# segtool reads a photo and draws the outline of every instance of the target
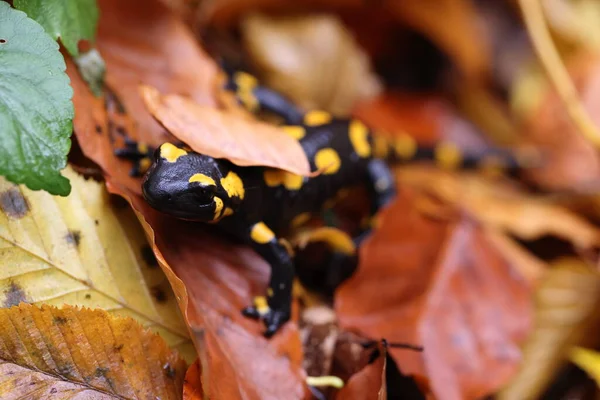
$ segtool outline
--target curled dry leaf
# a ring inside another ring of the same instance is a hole
[[[143,98],[152,115],[164,125],[170,132],[197,152],[217,158],[225,158],[238,165],[245,166],[266,166],[278,168],[300,175],[310,175],[310,166],[305,153],[298,141],[285,133],[282,129],[267,123],[243,119],[212,107],[202,106],[187,98],[176,95],[161,95],[154,87],[144,86],[140,89]]]
[[[8,183],[0,178],[0,263],[2,270],[0,277],[0,304],[6,308],[24,302],[59,306],[66,304],[109,310],[112,315],[132,317],[145,326],[161,334],[168,344],[177,349],[191,362],[196,356],[186,328],[178,311],[177,303],[169,284],[153,257],[143,232],[131,210],[124,204],[120,208],[111,203],[109,195],[102,184],[82,178],[67,167],[63,173],[70,179],[73,189],[68,197],[52,196],[46,192],[34,191]]]
[[[185,375],[183,390],[183,400],[203,400],[202,393],[201,374],[199,361],[196,361],[189,367]]]
[[[423,354],[394,349],[389,351],[403,373],[414,376],[438,398],[451,399],[476,399],[492,393],[504,384],[515,371],[520,360],[519,343],[528,332],[530,309],[530,287],[517,270],[490,242],[483,229],[468,219],[459,219],[457,212],[452,219],[429,219],[418,212],[418,195],[404,188],[399,194],[397,200],[381,213],[379,227],[360,249],[360,263],[356,274],[343,284],[336,294],[335,303],[341,327],[374,338],[384,338],[391,342],[409,343],[424,346]]]
[[[590,249],[600,246],[600,230],[576,214],[565,208],[553,204],[540,198],[531,197],[500,182],[489,181],[477,176],[459,176],[430,168],[406,167],[398,170],[400,185],[407,185],[433,194],[447,202],[463,208],[488,227],[512,234],[522,239],[531,240],[547,235],[555,236],[570,242],[580,249]]]
[[[181,399],[185,369],[185,363],[176,352],[171,350],[158,335],[145,329],[132,319],[112,316],[105,311],[65,306],[60,309],[48,305],[37,306],[22,304],[17,307],[0,309],[0,322],[3,328],[0,332],[0,371],[2,378],[0,398],[103,399]]]
[[[155,246],[154,250],[164,270],[172,270],[186,284],[188,296],[180,302],[198,352],[201,364],[203,390],[208,398],[221,399],[302,399],[307,392],[301,367],[302,359],[302,348],[296,324],[290,321],[277,335],[268,340],[263,337],[264,326],[261,322],[249,320],[241,314],[241,309],[250,304],[253,296],[263,292],[267,284],[269,273],[268,265],[249,248],[228,241],[203,224],[182,221],[166,217],[151,209],[140,196],[125,192]],[[119,190],[115,185],[108,189]]]
[[[246,48],[265,85],[287,95],[297,104],[307,109],[324,109],[336,115],[344,116],[349,115],[353,106],[357,101],[373,97],[381,91],[381,85],[371,69],[370,62],[366,54],[359,47],[338,17],[332,14],[324,15],[309,15],[293,17],[273,17],[254,13],[246,16],[241,23],[241,30]]]
[[[67,69],[74,91],[74,104],[77,111],[74,121],[74,131],[85,155],[101,166],[110,179],[116,179],[130,190],[141,194],[140,181],[127,176],[132,164],[115,158],[113,154],[115,148],[122,147],[124,134],[155,146],[173,139],[146,109],[138,90],[140,84],[152,85],[162,91],[184,95],[203,105],[215,106],[214,83],[218,68],[214,61],[205,54],[183,22],[158,0],[120,2],[116,0],[99,0],[100,18],[96,44],[107,65],[106,90],[103,98],[95,98],[86,86],[73,63],[69,60]]]
[[[336,400],[383,400],[387,399],[386,382],[387,354],[387,349],[380,344],[378,346],[380,354],[372,363],[368,364],[361,370],[354,374],[336,396]]]
[[[536,291],[537,304],[535,310],[535,320],[534,329],[523,348],[523,361],[519,372],[513,379],[500,393],[499,399],[538,399],[547,385],[555,375],[559,367],[567,362],[571,345],[597,345],[598,341],[596,333],[600,322],[600,315],[598,306],[600,302],[600,273],[578,260],[569,259],[560,261],[549,270],[544,280]]]

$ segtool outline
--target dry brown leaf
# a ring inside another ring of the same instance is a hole
[[[102,310],[81,309],[69,306],[60,309],[42,304],[41,308],[32,305],[22,304],[17,307],[0,309],[0,368],[1,381],[0,397],[4,399],[40,399],[44,398],[61,399],[181,399],[185,372],[185,363],[176,352],[171,350],[158,335],[145,329],[131,318],[114,317]]]
[[[144,86],[140,89],[143,98],[152,115],[158,120],[173,134],[196,152],[218,158],[225,158],[240,166],[266,166],[278,168],[300,175],[311,175],[310,166],[305,153],[298,141],[285,133],[282,129],[267,123],[243,119],[212,107],[205,107],[187,98],[176,95],[161,95],[154,87]]]
[[[567,362],[569,349],[574,345],[598,345],[597,330],[600,319],[598,308],[600,301],[600,273],[578,260],[564,260],[556,264],[548,271],[544,281],[540,285],[536,293],[537,301],[534,329],[523,349],[523,358],[520,371],[500,393],[499,398],[503,400],[524,399],[522,400],[538,399],[561,365]]]
[[[402,185],[403,190],[392,204],[381,212],[379,227],[360,249],[360,263],[357,272],[336,291],[335,304],[342,329],[355,330],[366,337],[384,338],[390,341],[424,346],[424,351],[420,353],[390,348],[390,353],[403,373],[414,377],[437,398],[452,399],[478,399],[494,392],[506,382],[516,369],[520,360],[519,343],[528,332],[530,308],[530,284],[519,273],[517,267],[496,248],[479,225],[455,212],[453,219],[435,219],[424,216],[418,210],[417,203],[420,196]]]
[[[241,24],[241,30],[246,48],[265,85],[290,97],[296,104],[307,109],[323,109],[340,116],[347,116],[356,102],[373,97],[381,91],[381,85],[371,68],[369,59],[337,16],[331,14],[323,15],[307,15],[292,17],[276,17],[253,13],[245,16]]]
[[[71,180],[72,192],[68,197],[52,196],[46,192],[29,190],[0,179],[0,303],[5,308],[23,302],[61,306],[65,304],[104,309],[115,315],[132,317],[145,326],[161,334],[167,343],[191,361],[195,358],[195,352],[168,281],[158,266],[138,221],[125,203],[115,205],[103,185],[92,180],[86,180],[68,168],[62,172]]]
[[[451,174],[431,168],[413,167],[406,167],[398,170],[399,185],[408,185],[433,194],[468,211],[484,224],[498,230],[513,234],[523,239],[530,240],[547,235],[552,235],[573,243],[577,247],[584,249],[594,248],[600,246],[600,230],[576,214],[567,209],[537,198],[531,197],[498,182],[491,182],[475,175],[461,176]]]
[[[202,393],[201,374],[199,361],[197,361],[189,367],[186,373],[184,382],[183,393],[183,400],[202,400],[203,398]]]

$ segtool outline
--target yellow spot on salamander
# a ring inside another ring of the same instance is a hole
[[[141,159],[139,163],[139,170],[141,173],[145,173],[150,167],[152,165],[152,161],[151,158],[147,157],[145,157]]]
[[[321,173],[328,175],[335,174],[339,169],[341,165],[341,160],[337,152],[331,148],[326,148],[318,151],[315,156],[315,164],[318,169],[324,171]]]
[[[293,218],[290,224],[291,228],[297,228],[303,225],[310,220],[311,216],[311,213],[307,212],[300,214]]]
[[[304,177],[300,175],[295,174],[285,171],[277,169],[265,169],[263,177],[267,186],[271,187],[275,187],[283,184],[287,190],[296,190],[300,189],[304,181]]]
[[[253,301],[254,305],[254,306],[260,315],[266,315],[270,310],[266,297],[262,296],[256,296]]]
[[[356,250],[353,240],[344,232],[336,228],[328,227],[321,227],[311,232],[307,242],[323,242],[328,244],[331,249],[349,255],[353,255]]]
[[[226,217],[232,215],[234,213],[233,209],[229,208],[231,207],[226,207],[223,213],[222,217]]]
[[[288,125],[280,127],[285,131],[287,135],[297,140],[301,139],[305,136],[306,132],[305,128],[301,126],[293,125]]]
[[[239,89],[247,91],[252,90],[258,85],[258,79],[253,76],[245,72],[240,71],[235,73],[233,79]]]
[[[222,186],[228,194],[230,198],[235,197],[242,199],[244,199],[245,191],[244,185],[240,177],[233,171],[229,171],[225,177],[220,180]]]
[[[306,381],[307,385],[315,387],[332,387],[338,389],[344,388],[344,383],[342,379],[336,376],[321,376],[317,377],[307,376]]]
[[[274,234],[263,222],[259,222],[252,227],[250,235],[252,240],[257,243],[264,244],[268,243],[275,238]]]
[[[137,150],[138,152],[143,154],[148,152],[149,148],[147,144],[142,142],[139,142],[137,145]]]
[[[352,145],[355,151],[359,156],[364,158],[370,156],[371,152],[371,148],[368,139],[368,128],[361,122],[357,120],[351,120],[349,127],[349,137]]]
[[[331,122],[332,118],[331,114],[325,111],[319,110],[314,110],[307,113],[304,118],[304,124],[308,126],[316,126],[325,124]]]
[[[408,160],[412,158],[416,154],[417,148],[417,144],[414,138],[407,134],[403,133],[396,138],[393,143],[394,149],[397,156],[404,160]]]
[[[270,298],[271,297],[275,294],[274,293],[272,288],[268,288],[267,290],[267,294]]]
[[[181,149],[170,143],[163,143],[160,148],[160,156],[167,161],[172,163],[176,162],[179,157],[184,156],[188,154],[185,150]]]
[[[373,154],[375,157],[385,159],[388,155],[390,149],[388,140],[383,136],[379,134],[372,135],[373,141]]]
[[[202,184],[207,186],[210,185],[216,185],[214,179],[204,174],[198,173],[196,173],[189,178],[188,182],[190,183],[194,182],[198,182]]]
[[[462,162],[462,156],[460,150],[454,144],[450,143],[440,143],[435,149],[435,159],[438,165],[443,168],[448,169],[454,169],[458,167]]]
[[[213,221],[214,221],[218,220],[221,216],[221,214],[223,207],[223,202],[221,198],[215,196],[213,200],[215,204],[215,208],[214,212]]]

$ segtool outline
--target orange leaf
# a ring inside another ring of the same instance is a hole
[[[240,166],[266,166],[278,168],[300,175],[310,175],[310,166],[305,153],[297,140],[288,135],[281,129],[270,124],[241,118],[211,107],[204,107],[187,98],[176,95],[161,95],[154,87],[142,86],[140,91],[148,109],[167,129],[196,152],[218,158],[225,158]]]
[[[365,366],[362,370],[351,376],[347,383],[336,396],[336,400],[382,400],[387,399],[386,386],[387,350],[380,343],[379,348],[381,353],[374,362]]]
[[[199,361],[197,361],[189,367],[186,373],[184,382],[183,395],[183,400],[203,400],[202,393],[201,373],[200,368]]]
[[[0,322],[4,328],[0,332],[0,373],[3,378],[0,387],[0,398],[39,398],[70,399],[76,397],[90,399],[154,398],[169,399],[181,399],[185,364],[176,352],[171,350],[158,335],[146,330],[131,318],[115,318],[105,311],[65,306],[60,309],[45,305],[40,307],[22,303],[18,306],[0,310]]]
[[[95,98],[81,78],[72,62],[67,59],[68,71],[74,91],[74,101],[75,109],[74,130],[84,154],[102,167],[106,174],[137,193],[141,193],[140,181],[127,176],[131,163],[114,158],[113,149],[123,146],[123,134],[156,146],[172,138],[147,110],[138,91],[139,83],[154,85],[157,89],[189,96],[202,105],[213,106],[217,104],[213,94],[214,84],[218,68],[214,62],[198,45],[193,35],[180,19],[158,0],[130,1],[124,3],[117,0],[99,0],[100,16],[96,44],[106,63],[107,69],[106,81],[107,89],[104,98]]]
[[[476,399],[492,393],[505,383],[515,371],[520,360],[519,342],[527,333],[531,310],[529,285],[514,268],[491,244],[482,230],[469,220],[447,221],[429,219],[417,213],[415,194],[404,190],[393,204],[381,213],[381,226],[365,243],[360,252],[360,264],[356,274],[342,285],[336,295],[336,307],[342,328],[355,330],[369,337],[382,337],[391,342],[409,343],[423,346],[425,351],[421,354],[394,349],[389,350],[403,373],[414,376],[422,383],[428,383],[436,398],[453,399]]]

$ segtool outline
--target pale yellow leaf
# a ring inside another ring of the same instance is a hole
[[[22,302],[60,306],[65,304],[104,309],[117,316],[129,316],[160,334],[170,346],[177,349],[189,362],[195,358],[195,352],[168,281],[159,266],[152,259],[152,252],[135,216],[126,203],[115,204],[102,184],[83,178],[68,168],[63,172],[71,181],[73,189],[68,197],[54,197],[43,191],[32,191],[0,179],[0,287],[0,306],[9,307]]]
[[[181,399],[186,368],[185,363],[175,351],[171,350],[157,334],[145,329],[131,318],[120,318],[103,311],[67,306],[60,309],[47,305],[37,306],[22,304],[16,307],[0,309],[0,399],[16,399]]]
[[[372,71],[369,58],[356,42],[339,18],[334,15],[312,15],[282,18],[257,14],[250,14],[242,21],[241,30],[246,47],[260,73],[265,85],[287,95],[296,103],[307,109],[323,109],[340,116],[347,116],[356,102],[372,97],[381,92],[381,84]]]
[[[536,293],[537,301],[535,323],[533,331],[523,349],[523,360],[521,369],[511,382],[501,392],[498,398],[502,400],[520,400],[537,399],[562,365],[567,361],[568,351],[571,347],[596,336],[591,334],[598,325],[598,306],[600,302],[600,274],[594,269],[577,260],[564,260],[551,267]]]

